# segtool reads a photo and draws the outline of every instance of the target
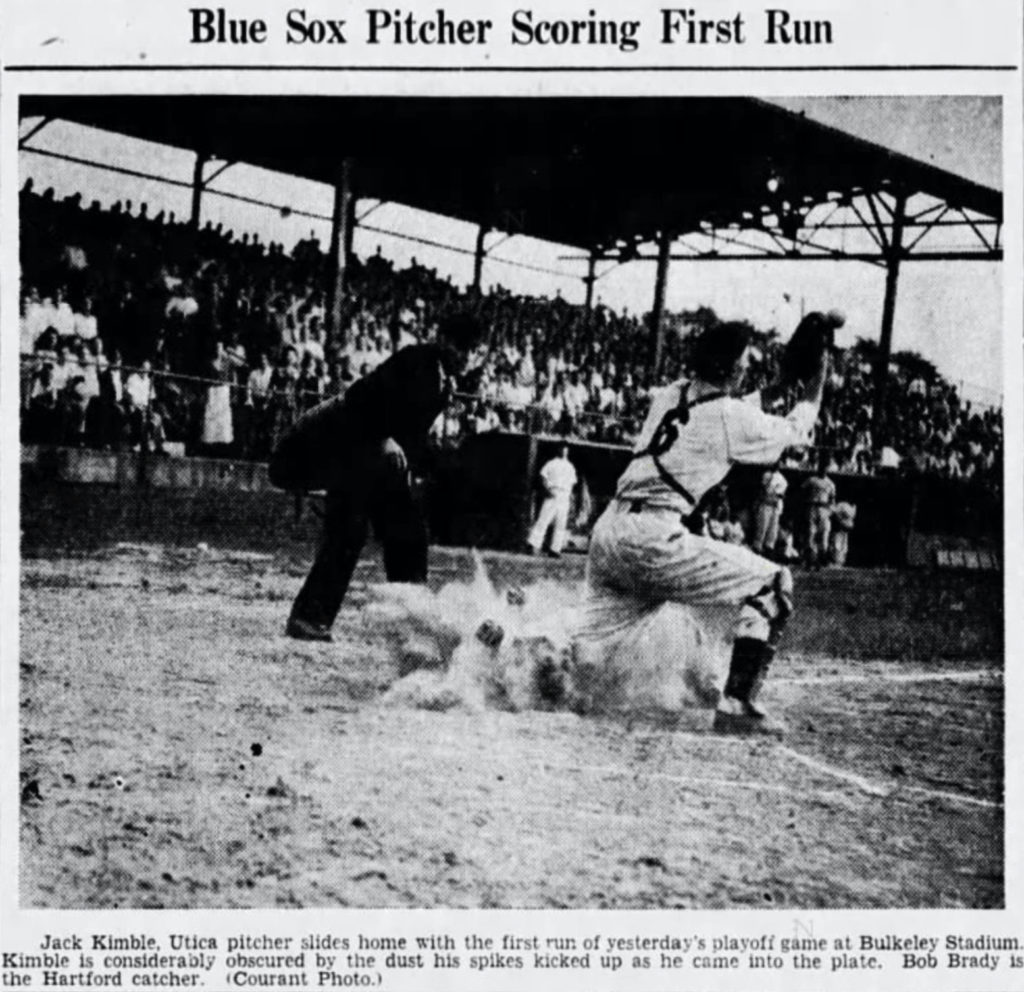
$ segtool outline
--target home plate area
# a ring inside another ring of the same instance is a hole
[[[656,659],[647,644],[614,679],[574,684],[576,660],[566,622],[581,589],[582,563],[433,548],[430,590],[388,588],[373,557],[362,563],[329,645],[300,643],[283,637],[284,619],[304,566],[286,556],[149,545],[120,545],[84,555],[25,558],[21,606],[22,724],[21,898],[25,905],[69,908],[146,906],[769,907],[990,907],[1003,905],[1003,687],[1000,637],[991,577],[808,573],[797,576],[797,614],[762,697],[789,728],[783,740],[712,735],[709,702],[721,673],[721,644],[712,630],[697,660]]]

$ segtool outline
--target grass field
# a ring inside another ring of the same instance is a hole
[[[23,561],[21,623],[21,901],[26,906],[81,907],[307,906],[638,907],[987,907],[1003,905],[1003,717],[1001,585],[992,578],[850,571],[798,575],[798,611],[765,695],[792,728],[784,742],[738,740],[564,713],[439,713],[379,704],[398,673],[386,643],[365,620],[366,584],[382,579],[374,556],[366,557],[330,645],[302,645],[282,637],[283,621],[306,564],[299,558],[153,546],[123,546],[79,555],[38,554]],[[581,559],[552,563],[495,553],[486,562],[498,586],[547,577],[579,582]],[[471,564],[465,551],[432,550],[432,583],[468,576]]]

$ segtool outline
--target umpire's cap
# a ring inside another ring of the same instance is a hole
[[[478,318],[471,314],[463,312],[459,312],[446,317],[438,324],[437,335],[438,340],[461,352],[470,352],[484,341],[486,332],[484,326]]]

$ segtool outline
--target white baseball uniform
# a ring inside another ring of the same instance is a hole
[[[835,504],[832,511],[833,519],[833,525],[831,533],[831,560],[833,564],[841,567],[845,565],[847,559],[850,533],[855,525],[857,510],[855,505],[847,501],[842,501]]]
[[[829,555],[832,512],[836,497],[836,488],[834,482],[826,476],[813,475],[805,480],[802,487],[805,500],[805,548],[808,561],[813,564],[823,564]]]
[[[765,641],[775,618],[771,586],[781,568],[747,549],[691,533],[683,522],[706,492],[723,481],[733,463],[768,464],[776,462],[787,447],[809,445],[818,405],[800,401],[785,418],[766,414],[756,404],[725,395],[691,399],[687,419],[679,423],[676,437],[657,459],[646,452],[666,415],[679,406],[686,383],[681,381],[662,389],[655,397],[632,460],[620,479],[616,496],[595,526],[590,543],[587,573],[588,596],[583,612],[581,637],[588,637],[588,626],[597,638],[607,630],[606,619],[614,615],[616,627],[622,627],[626,602],[637,620],[666,601],[696,606],[726,605],[742,607],[735,635]]]
[[[754,531],[751,542],[752,549],[758,552],[773,551],[778,541],[779,525],[788,485],[786,478],[778,469],[767,469],[762,476],[760,489],[754,515]]]
[[[528,537],[528,543],[535,551],[541,548],[549,528],[553,528],[550,544],[551,551],[560,553],[565,544],[572,493],[577,481],[577,472],[569,459],[557,456],[546,463],[541,470],[540,477],[547,495],[542,505],[536,521]]]

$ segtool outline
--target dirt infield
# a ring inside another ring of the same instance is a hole
[[[381,577],[369,558],[338,623],[336,645],[299,645],[280,633],[303,563],[280,557],[152,546],[123,546],[86,555],[34,557],[23,561],[21,624],[21,904],[52,907],[421,906],[518,907],[989,907],[1003,904],[1003,707],[1000,586],[990,579],[848,572],[798,576],[798,614],[766,695],[792,728],[784,743],[746,741],[558,713],[438,713],[379,704],[397,673],[386,644],[364,621],[365,584]],[[523,583],[541,574],[578,581],[582,562],[542,563],[511,554],[486,559],[496,583]],[[432,551],[433,583],[468,574],[465,552]]]

